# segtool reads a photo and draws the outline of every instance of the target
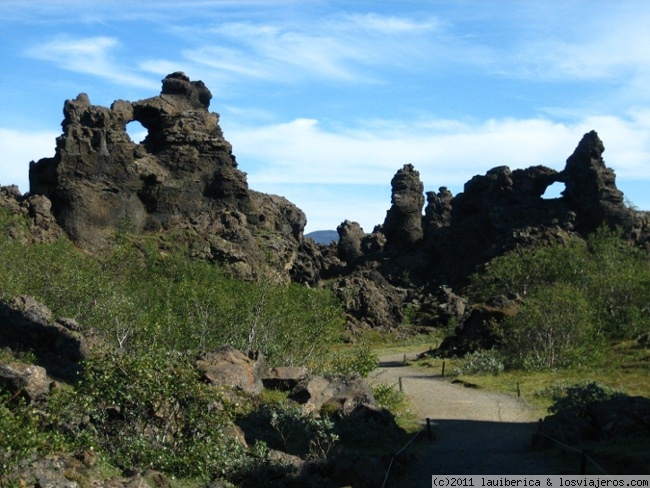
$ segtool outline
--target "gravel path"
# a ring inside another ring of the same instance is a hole
[[[370,375],[370,383],[375,384],[385,383],[397,385],[401,376],[403,388],[422,419],[430,418],[436,441],[420,443],[417,452],[417,461],[407,479],[400,480],[396,486],[404,487],[431,486],[431,474],[558,474],[561,470],[540,452],[531,450],[531,441],[538,424],[533,411],[525,402],[513,396],[479,390],[452,383],[436,374],[430,374],[403,365],[403,353],[380,357],[380,367]]]

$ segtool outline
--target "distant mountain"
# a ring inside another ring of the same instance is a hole
[[[308,237],[312,239],[317,243],[327,245],[334,241],[338,241],[339,237],[337,231],[333,230],[320,230],[318,231],[314,231],[306,234],[305,237]]]

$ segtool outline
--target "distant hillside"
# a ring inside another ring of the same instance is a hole
[[[334,241],[338,241],[339,237],[337,231],[333,230],[320,230],[318,231],[314,231],[307,234],[304,236],[312,239],[319,244],[323,244],[327,245]]]

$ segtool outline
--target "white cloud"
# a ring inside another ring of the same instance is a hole
[[[23,132],[10,129],[0,128],[0,185],[6,185],[17,184],[23,194],[29,190],[29,163],[46,157],[53,157],[55,153],[56,137],[60,134],[52,132]]]
[[[132,73],[126,64],[117,62],[112,53],[121,45],[116,38],[102,36],[90,37],[84,37],[58,36],[48,41],[33,45],[24,51],[27,56],[52,63],[64,70],[96,76],[113,82],[142,88],[153,89],[158,88],[158,82],[142,76]]]
[[[371,124],[371,129],[333,130],[324,128],[315,119],[297,119],[287,123],[248,127],[224,124],[226,136],[234,146],[234,151],[243,166],[248,161],[254,162],[254,168],[244,168],[252,179],[272,183],[382,184],[390,180],[395,171],[406,163],[414,164],[427,178],[430,184],[455,185],[463,183],[475,174],[482,174],[493,166],[506,165],[517,168],[541,164],[560,170],[584,133],[597,129],[607,148],[606,156],[619,175],[650,178],[650,112],[641,112],[626,119],[614,116],[590,117],[570,125],[543,119],[494,119],[473,125],[459,122],[434,120],[416,123],[382,121]]]
[[[390,204],[389,192],[371,198],[359,188],[385,188],[397,170],[407,163],[413,164],[420,172],[426,191],[434,191],[445,185],[457,194],[474,175],[482,175],[495,166],[508,165],[512,170],[541,164],[560,171],[586,131],[596,130],[606,146],[606,164],[615,170],[622,190],[621,181],[632,178],[636,181],[650,180],[650,111],[642,111],[623,118],[611,116],[586,118],[574,124],[569,125],[542,119],[494,119],[472,125],[455,121],[434,119],[412,124],[402,121],[375,121],[366,127],[340,131],[324,128],[315,119],[297,119],[287,123],[250,127],[224,125],[225,136],[232,144],[242,170],[247,171],[251,188],[294,196],[293,201],[306,212],[310,221],[309,230],[332,228],[346,218],[359,221],[366,230],[383,221]],[[637,195],[625,193],[634,201],[644,204]],[[301,192],[295,189],[305,184],[310,190]],[[313,185],[321,189],[321,194],[316,198]],[[340,185],[346,185],[347,190],[341,190]]]

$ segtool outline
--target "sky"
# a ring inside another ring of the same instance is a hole
[[[514,169],[541,164],[560,171],[584,134],[595,129],[605,144],[605,164],[616,171],[617,185],[630,204],[642,210],[650,210],[650,4],[645,0],[444,0],[130,0],[0,0],[0,185],[17,184],[22,192],[29,191],[28,170],[30,161],[54,156],[55,138],[60,135],[63,103],[85,91],[94,105],[109,106],[116,99],[139,100],[159,94],[164,76],[182,70],[193,80],[202,80],[214,95],[209,109],[220,114],[220,124],[252,189],[285,196],[308,215],[306,232],[336,228],[344,220],[356,221],[368,232],[384,221],[391,199],[390,179],[405,164],[414,164],[428,192],[444,186],[457,195],[469,179],[502,164]],[[144,136],[134,122],[127,127],[133,138]],[[562,187],[549,189],[548,196],[557,196]]]

